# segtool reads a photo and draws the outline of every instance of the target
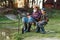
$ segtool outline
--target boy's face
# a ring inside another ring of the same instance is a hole
[[[42,10],[41,10],[43,15],[47,14],[46,13],[46,11]]]

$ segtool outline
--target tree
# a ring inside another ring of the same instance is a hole
[[[13,7],[13,0],[8,0],[8,7]]]

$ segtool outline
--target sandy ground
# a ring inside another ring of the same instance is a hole
[[[56,38],[40,38],[34,37],[36,38],[32,37],[29,37],[24,39],[25,40],[60,40],[60,39]]]

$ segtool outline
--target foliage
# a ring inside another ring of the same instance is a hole
[[[48,9],[45,11],[47,11],[49,18],[59,18],[60,16],[60,10],[52,9]]]
[[[17,33],[17,32],[12,35],[12,40],[22,40],[23,38],[21,33]]]

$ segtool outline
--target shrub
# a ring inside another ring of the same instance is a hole
[[[18,33],[20,34],[17,33],[14,33],[12,36],[12,40],[22,40],[23,39],[22,34]]]

